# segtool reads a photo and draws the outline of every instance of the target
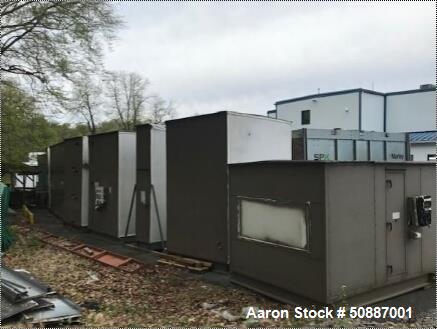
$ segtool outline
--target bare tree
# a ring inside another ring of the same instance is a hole
[[[97,117],[102,108],[103,103],[102,94],[102,87],[98,81],[100,81],[99,76],[93,78],[87,74],[80,76],[80,79],[75,80],[71,97],[68,102],[65,102],[68,109],[73,113],[78,115],[85,120],[88,129],[91,134],[95,134],[97,131]]]
[[[160,97],[155,95],[150,103],[149,108],[147,111],[147,121],[156,124],[163,123],[167,120],[172,119],[176,116],[176,111],[171,101],[167,102]]]
[[[146,93],[147,88],[150,84],[148,80],[136,73],[118,72],[109,72],[105,80],[107,83],[107,94],[113,114],[114,111],[122,129],[129,130],[133,130],[137,124],[143,121],[146,102],[153,96],[147,96]]]

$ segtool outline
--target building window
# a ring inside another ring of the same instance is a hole
[[[302,125],[306,125],[310,124],[310,110],[305,110],[301,112],[301,123]]]

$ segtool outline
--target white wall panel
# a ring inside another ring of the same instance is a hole
[[[292,129],[310,128],[329,129],[338,128],[354,130],[359,129],[359,114],[358,110],[359,106],[359,97],[357,91],[352,93],[335,95],[331,96],[319,97],[277,105],[277,118],[289,121],[292,121]],[[301,125],[301,111],[311,110],[311,121],[309,125]]]
[[[424,92],[396,95],[387,95],[387,132],[406,132],[436,130],[436,95],[435,91],[430,91],[428,92]]]
[[[151,130],[151,181],[155,189],[156,197],[158,208],[160,222],[164,241],[166,240],[167,224],[167,220],[166,187],[166,133],[165,128],[153,127]],[[158,242],[161,241],[161,234],[159,228],[158,218],[154,201],[153,200],[153,195],[150,196],[151,203],[150,212],[151,210],[150,219],[150,243]]]
[[[127,223],[134,186],[136,182],[136,134],[132,132],[119,132],[118,159],[119,163],[118,190],[118,231],[119,237],[124,237]],[[136,219],[136,208],[134,203],[132,210],[130,222],[129,224],[128,235],[135,235]]]
[[[428,161],[428,155],[431,154],[435,155],[436,153],[436,144],[434,143],[420,143],[416,144],[411,144],[410,147],[410,151],[412,156],[413,154],[413,161]]]
[[[228,164],[267,160],[291,160],[291,128],[289,122],[264,117],[247,115],[229,112],[227,120],[228,140]]]
[[[363,91],[362,96],[362,125],[361,130],[370,131],[384,131],[384,96],[367,93]]]

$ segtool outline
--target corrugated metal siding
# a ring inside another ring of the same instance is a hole
[[[411,143],[417,143],[436,142],[437,140],[437,131],[424,131],[422,132],[413,132],[409,134],[409,139]]]

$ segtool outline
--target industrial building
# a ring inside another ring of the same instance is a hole
[[[162,249],[167,238],[167,206],[166,153],[166,133],[165,126],[159,125],[145,124],[136,127],[136,150],[137,154],[136,195],[136,241],[146,244],[153,248],[158,248]]]
[[[220,112],[211,114],[166,121],[167,137],[167,244],[169,252],[222,264],[228,264],[228,164],[264,160],[291,160],[291,128],[288,122],[265,117],[231,112]]]
[[[135,216],[136,208],[134,205],[134,188],[136,181],[136,137],[134,132],[127,132],[117,131],[89,136],[89,228],[94,231],[119,238],[135,235]]]
[[[230,268],[232,281],[286,303],[310,304],[319,303],[326,304],[337,303],[347,298],[351,305],[370,303],[430,285],[435,271],[436,252],[435,243],[436,224],[431,212],[435,191],[435,167],[432,163],[414,162],[389,162],[283,161],[269,161],[243,164],[231,164],[229,168]]]
[[[437,135],[437,131],[422,131],[420,132],[413,132],[409,133],[409,139],[411,151],[412,159],[415,161],[436,161],[436,149]]]
[[[279,101],[275,103],[275,110],[269,111],[267,116],[290,121],[293,131],[303,128],[316,129],[337,129],[385,132],[392,133],[436,131],[436,86],[429,84],[421,85],[419,89],[385,93],[360,88],[333,92],[321,93]],[[411,154],[422,153],[423,146],[414,143],[411,148]],[[436,143],[436,139],[431,142]]]

